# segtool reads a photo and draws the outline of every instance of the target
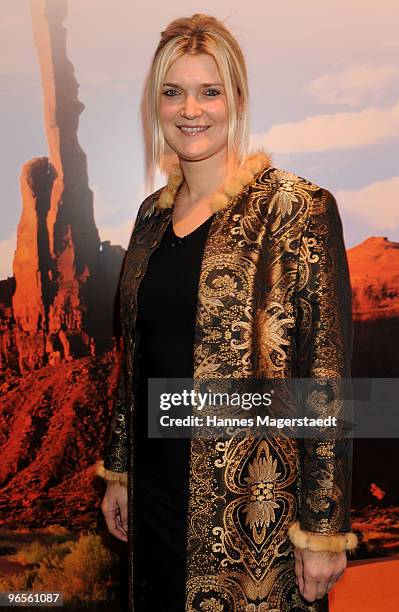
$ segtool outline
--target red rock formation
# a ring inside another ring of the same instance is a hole
[[[15,324],[13,330],[20,361],[20,367],[22,371],[42,365],[45,361],[46,341],[48,330],[48,312],[52,294],[56,293],[56,286],[52,287],[53,260],[50,256],[48,244],[49,240],[46,224],[46,218],[49,208],[52,185],[54,180],[54,172],[47,158],[36,158],[24,164],[21,175],[22,212],[17,232],[17,243],[13,263],[13,269],[16,286],[12,299],[12,307]]]
[[[399,333],[399,243],[390,241],[385,237],[371,237],[347,251],[353,291],[354,347],[352,366],[352,376],[356,378],[399,378],[399,353],[397,347],[397,340]],[[354,439],[354,451],[352,501],[359,524],[355,519],[354,527],[362,531],[376,534],[375,550],[388,550],[393,546],[392,552],[399,549],[397,534],[389,533],[390,544],[382,525],[386,518],[398,513],[399,483],[397,471],[392,468],[397,458],[397,439]],[[364,517],[370,512],[374,518],[370,521],[364,521]],[[370,482],[379,483],[379,487],[370,486]],[[383,522],[377,519],[384,516]]]
[[[385,237],[371,237],[347,251],[353,291],[353,310],[354,320],[368,320],[395,317],[399,317],[399,243],[390,241]]]
[[[72,526],[87,526],[97,514],[101,496],[93,487],[92,463],[100,456],[110,422],[110,415],[119,367],[118,354],[115,349],[99,357],[85,357],[53,366],[46,366],[37,371],[27,373],[15,381],[13,388],[0,384],[0,445],[1,451],[0,474],[0,526],[9,528],[38,527],[58,522]]]
[[[113,303],[124,250],[118,246],[111,246],[109,242],[100,243],[93,212],[93,194],[88,185],[87,162],[77,138],[79,116],[85,106],[78,100],[78,87],[73,67],[66,55],[66,31],[62,24],[67,14],[66,0],[31,0],[33,32],[41,70],[46,134],[49,148],[49,157],[35,158],[25,163],[21,175],[22,212],[18,228],[16,249],[13,262],[14,286],[11,296],[3,281],[0,287],[0,319],[3,336],[0,348],[0,365],[22,372],[90,354],[99,354],[112,347],[114,331],[113,318]]]
[[[386,493],[386,492],[377,485],[375,483],[371,483],[370,486],[370,491],[371,493],[376,499],[381,500],[385,497]]]
[[[15,340],[13,332],[15,322],[12,310],[12,297],[15,291],[15,277],[10,277],[0,281],[0,376],[3,372],[3,376],[7,371],[14,371],[18,369],[18,352],[15,344]]]

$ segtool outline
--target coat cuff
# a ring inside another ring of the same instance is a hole
[[[128,472],[117,472],[109,470],[104,467],[104,460],[98,460],[95,465],[95,474],[100,477],[108,481],[117,481],[123,486],[127,488],[128,484]]]
[[[345,550],[352,551],[357,548],[358,539],[355,533],[351,532],[333,535],[329,535],[309,532],[302,530],[298,521],[297,521],[291,525],[288,531],[289,538],[294,546],[301,549],[307,549],[316,552],[328,551],[338,553]]]

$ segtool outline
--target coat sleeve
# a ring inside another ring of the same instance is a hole
[[[122,337],[122,343],[121,360],[117,385],[113,404],[111,424],[108,438],[103,455],[103,459],[96,462],[95,469],[95,473],[106,480],[114,480],[119,481],[122,485],[127,486],[128,456],[128,409],[127,384],[126,364],[125,353],[126,341]],[[123,263],[118,286],[118,294],[120,290],[120,284],[122,277],[127,253],[130,249],[134,240],[133,233],[135,226],[144,219],[146,215],[153,211],[156,199],[160,190],[146,198],[140,205],[130,239],[128,248]]]
[[[351,284],[341,222],[336,201],[329,191],[322,189],[313,195],[301,246],[300,255],[297,294],[297,317],[296,340],[299,376],[311,379],[318,378],[327,379],[330,394],[326,403],[308,403],[310,398],[305,394],[304,399],[308,416],[322,416],[323,408],[333,416],[342,407],[340,394],[342,387],[338,381],[350,378],[353,336]],[[331,536],[331,541],[346,543],[340,534],[348,534],[351,528],[350,507],[352,456],[352,440],[337,436],[334,439],[303,439],[302,490],[299,519],[291,531],[290,536],[295,532],[296,536],[291,538],[297,545],[313,534],[324,536],[319,542],[329,543],[327,536]],[[348,549],[354,546],[343,546]]]
[[[113,400],[112,415],[108,437],[104,451],[102,460],[97,461],[95,471],[97,475],[107,480],[116,480],[127,487],[128,442],[127,401],[126,383],[127,381],[126,375],[125,344],[123,337],[121,341],[120,364],[116,389]]]
[[[114,403],[109,438],[104,453],[104,469],[120,473],[127,471],[127,408],[126,385],[126,378],[124,352],[122,347],[122,355],[120,368]]]

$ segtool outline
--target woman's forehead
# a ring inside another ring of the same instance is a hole
[[[207,54],[198,54],[194,55],[186,54],[176,59],[169,68],[165,76],[165,82],[174,81],[179,81],[181,84],[194,82],[199,85],[206,84],[215,84],[218,82],[222,84],[221,78],[215,61],[213,57]]]

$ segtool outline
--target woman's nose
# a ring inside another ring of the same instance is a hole
[[[194,118],[199,116],[202,114],[202,110],[196,99],[194,95],[190,95],[185,98],[185,103],[182,110],[182,115],[187,118]]]

